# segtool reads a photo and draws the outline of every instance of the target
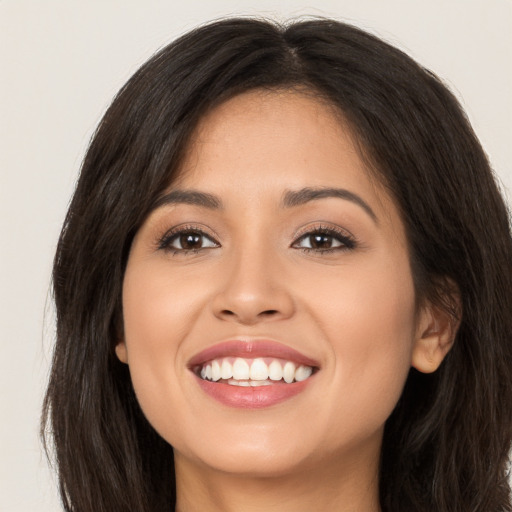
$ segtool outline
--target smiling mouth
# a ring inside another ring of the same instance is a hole
[[[307,379],[313,374],[315,367],[297,363],[286,359],[266,357],[251,358],[233,357],[222,357],[213,359],[193,368],[194,373],[203,380],[236,386],[249,387],[268,386],[278,384],[291,384],[295,382],[301,382]]]
[[[305,392],[316,373],[321,369],[318,362],[290,347],[274,340],[243,338],[225,341],[209,347],[192,357],[188,364],[189,369],[195,377],[200,389],[208,396],[226,406],[244,409],[259,409],[279,404]]]

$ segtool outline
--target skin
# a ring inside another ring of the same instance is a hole
[[[196,128],[179,176],[168,190],[192,189],[218,196],[224,208],[214,209],[188,204],[166,204],[154,210],[137,233],[131,249],[123,287],[124,337],[115,348],[119,359],[129,365],[134,388],[144,413],[158,432],[174,447],[178,498],[176,510],[183,512],[198,510],[247,512],[254,510],[305,511],[318,510],[378,512],[378,463],[384,424],[399,398],[411,365],[424,372],[435,371],[450,347],[454,328],[443,314],[427,304],[418,310],[403,223],[392,199],[368,173],[354,145],[350,131],[336,110],[309,95],[287,91],[254,91],[234,97],[208,113]],[[186,364],[195,354],[223,340],[244,336],[271,338],[318,361],[320,368],[304,391],[293,398],[265,409],[250,410],[227,407],[203,393]],[[283,192],[306,187],[333,187],[346,190],[362,199],[375,216],[355,201],[336,197],[323,197],[292,208],[281,206]],[[303,234],[322,227],[338,229],[356,241],[350,249],[331,237],[326,241],[340,247],[332,252],[304,251],[312,240]],[[177,225],[206,232],[200,251],[183,252],[175,238],[173,247],[162,248],[161,239]]]

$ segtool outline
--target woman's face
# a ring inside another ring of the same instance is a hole
[[[398,400],[411,364],[411,356],[418,333],[413,285],[404,227],[393,201],[367,173],[345,124],[331,107],[300,93],[258,91],[241,94],[211,111],[196,128],[179,176],[137,233],[130,252],[123,288],[124,338],[115,349],[121,360],[128,363],[137,397],[150,424],[174,447],[177,460],[212,469],[258,475],[279,474],[315,467],[377,463],[384,423]]]

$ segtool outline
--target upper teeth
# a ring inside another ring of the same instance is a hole
[[[238,358],[222,358],[210,361],[202,366],[200,372],[201,377],[206,380],[217,381],[221,379],[229,380],[229,384],[237,383],[233,381],[265,381],[269,379],[272,381],[278,381],[283,380],[287,383],[302,381],[306,379],[312,374],[313,368],[309,366],[301,365],[297,365],[293,362],[279,359],[261,358],[250,359]]]

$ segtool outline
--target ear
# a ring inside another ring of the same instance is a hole
[[[115,338],[118,340],[115,348],[115,352],[118,359],[123,363],[128,364],[128,354],[125,339],[122,306],[120,301],[116,304],[116,309],[114,319]]]
[[[125,341],[121,339],[117,344],[115,348],[115,352],[119,360],[123,363],[128,364],[128,354]]]
[[[461,314],[461,307],[460,294],[456,285],[450,281],[444,289],[451,290],[442,295],[443,308],[428,301],[421,309],[418,319],[416,335],[412,353],[411,365],[422,373],[431,373],[437,370],[453,345],[460,322]]]

